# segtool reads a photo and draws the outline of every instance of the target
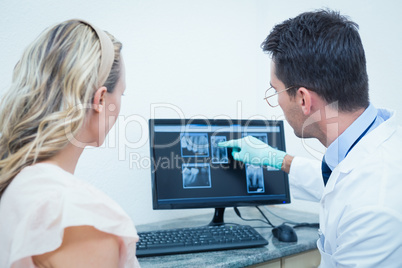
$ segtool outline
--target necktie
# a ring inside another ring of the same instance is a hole
[[[332,172],[332,171],[327,164],[325,160],[325,157],[323,157],[321,169],[322,170],[322,174],[324,183],[324,187],[326,185],[329,178]]]
[[[332,172],[332,171],[327,164],[325,160],[325,156],[324,156],[322,161],[322,165],[321,167],[324,184],[324,186],[326,185],[329,178]],[[347,155],[356,144],[360,141],[362,137],[366,135],[369,130],[376,120],[376,118],[374,118],[374,120],[372,122],[365,130],[357,139],[352,145],[347,152],[345,156],[346,157]]]

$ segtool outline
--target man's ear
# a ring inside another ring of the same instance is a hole
[[[299,101],[304,115],[308,115],[311,113],[312,105],[313,100],[311,99],[314,97],[309,90],[303,87],[300,87],[297,92],[300,98]]]
[[[93,108],[97,113],[101,113],[103,111],[105,104],[105,95],[107,91],[107,88],[103,86],[102,86],[95,92],[93,100]]]

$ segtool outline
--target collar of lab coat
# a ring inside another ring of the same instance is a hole
[[[372,131],[363,137],[349,153],[344,160],[340,162],[338,166],[332,171],[332,173],[324,190],[323,196],[333,191],[336,184],[340,178],[349,173],[355,168],[356,164],[364,160],[367,156],[371,154],[386,140],[397,130],[398,126],[396,118],[396,112],[390,110],[384,109],[378,109],[378,116],[383,118],[384,122]]]

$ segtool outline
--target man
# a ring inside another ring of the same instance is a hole
[[[400,155],[402,151],[402,129],[398,126],[393,112],[382,109],[376,109],[369,101],[365,54],[358,31],[358,25],[333,11],[318,11],[305,13],[277,25],[262,44],[262,49],[272,55],[271,70],[271,88],[267,90],[266,101],[272,106],[276,98],[295,134],[301,138],[317,138],[327,149],[322,162],[291,156],[275,149],[252,137],[220,143],[219,146],[233,148],[233,159],[249,163],[274,166],[288,173],[292,192],[295,198],[320,201],[320,237],[317,244],[321,254],[321,267],[402,267],[402,163]]]

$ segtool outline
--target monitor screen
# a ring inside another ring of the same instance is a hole
[[[290,203],[288,176],[285,172],[271,167],[245,164],[234,160],[232,156],[232,149],[217,147],[218,142],[241,138],[249,135],[257,138],[275,148],[285,151],[284,129],[282,121],[258,120],[225,120],[203,119],[150,119],[149,123],[153,205],[154,209],[212,208]]]

